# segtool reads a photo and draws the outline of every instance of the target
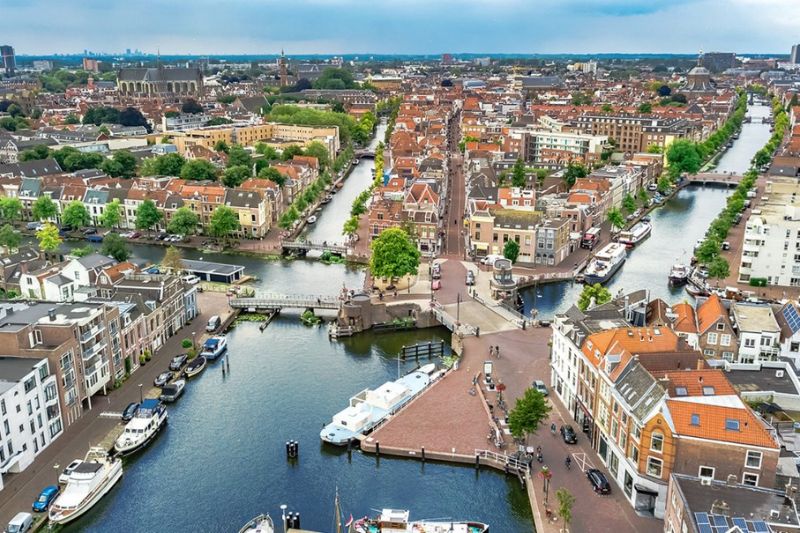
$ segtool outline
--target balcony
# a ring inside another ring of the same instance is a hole
[[[89,330],[81,335],[81,342],[84,343],[91,339],[99,333],[105,330],[105,325],[101,323],[94,326]]]
[[[82,349],[82,355],[84,362],[90,359],[104,350],[106,346],[106,342],[98,342],[91,346],[90,348]]]

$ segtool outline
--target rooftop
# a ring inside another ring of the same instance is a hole
[[[790,376],[791,369],[773,368],[766,368],[762,366],[759,370],[743,370],[731,369],[726,375],[729,381],[737,388],[739,392],[758,392],[763,391],[789,394],[796,395],[800,394]]]

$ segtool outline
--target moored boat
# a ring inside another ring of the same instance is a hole
[[[183,379],[179,379],[172,383],[164,386],[161,393],[159,399],[165,402],[175,402],[182,394],[185,388],[186,381]]]
[[[445,520],[441,519],[431,520],[409,521],[410,512],[406,510],[383,509],[380,515],[374,519],[366,518],[355,521],[352,526],[356,533],[411,533],[432,532],[455,533],[488,533],[489,525],[482,522]]]
[[[220,357],[227,349],[227,340],[225,336],[212,336],[205,341],[201,350],[200,355],[208,361],[213,361]]]
[[[307,224],[312,224],[316,223],[317,219],[317,217],[313,215],[307,219]]]
[[[604,283],[610,279],[624,263],[627,257],[627,253],[625,245],[618,243],[610,243],[599,251],[591,261],[583,272],[584,282],[588,284]]]
[[[635,246],[640,242],[649,236],[652,230],[652,224],[644,221],[640,221],[633,226],[628,230],[620,232],[618,242],[625,245],[626,247],[631,248]]]
[[[207,363],[206,358],[202,356],[199,356],[194,359],[185,367],[184,372],[184,376],[188,378],[194,377],[202,372],[205,368]]]
[[[247,522],[239,531],[239,533],[274,533],[274,524],[269,514],[262,514]]]
[[[168,414],[165,406],[160,400],[147,398],[142,402],[133,418],[129,421],[121,435],[115,440],[114,449],[119,453],[125,455],[133,453],[144,447],[153,439],[168,420]]]
[[[669,274],[669,283],[674,286],[679,286],[687,283],[690,267],[687,265],[679,263],[675,263],[671,268]]]
[[[74,521],[94,506],[102,497],[106,495],[121,477],[123,473],[122,460],[118,458],[112,458],[101,448],[92,448],[88,453],[85,460],[81,463],[71,472],[65,488],[51,505],[48,516],[51,523],[62,525]]]

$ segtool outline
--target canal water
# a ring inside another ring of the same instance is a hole
[[[670,304],[693,300],[683,287],[673,288],[668,285],[668,274],[673,262],[689,263],[695,243],[703,237],[709,225],[725,205],[726,199],[733,189],[710,186],[690,186],[681,190],[673,197],[651,213],[653,228],[650,237],[628,253],[627,261],[607,285],[613,294],[641,289],[649,289],[651,298],[660,298]],[[751,158],[770,138],[769,124],[761,124],[761,118],[771,116],[770,106],[760,105],[750,105],[747,113],[758,122],[744,124],[740,136],[720,160],[714,172],[731,172],[742,174],[749,168]],[[538,317],[548,319],[557,313],[564,311],[574,304],[583,288],[582,284],[570,282],[561,282],[531,287],[521,291],[525,314],[529,316],[532,309],[538,309]]]
[[[364,455],[321,444],[318,431],[358,392],[398,377],[397,355],[404,344],[450,338],[444,328],[379,334],[367,333],[337,341],[329,341],[325,328],[304,327],[296,315],[286,312],[261,333],[256,323],[240,323],[228,335],[231,373],[223,379],[220,361],[189,383],[183,397],[169,408],[170,424],[149,448],[127,461],[122,481],[93,510],[65,531],[114,532],[234,532],[255,515],[266,512],[279,519],[281,503],[301,514],[303,529],[333,532],[333,501],[337,487],[346,516],[362,517],[386,507],[410,509],[416,519],[450,517],[488,522],[494,532],[530,532],[533,525],[527,496],[516,480],[491,470],[476,471],[470,467]],[[307,261],[266,261],[258,258],[184,250],[184,257],[243,265],[257,288],[282,293],[337,294],[341,286],[362,287],[365,272],[360,268]],[[315,240],[337,240],[353,198],[370,184],[372,161],[365,160],[356,167],[309,235]],[[163,257],[164,247],[133,245],[134,257],[157,262]],[[287,462],[284,443],[291,438],[300,442],[300,457],[296,463]],[[410,363],[401,365],[401,373],[413,369]]]

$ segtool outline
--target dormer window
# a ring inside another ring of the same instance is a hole
[[[740,424],[738,419],[726,419],[725,424],[725,429],[731,431],[737,431],[737,433],[740,429]]]

